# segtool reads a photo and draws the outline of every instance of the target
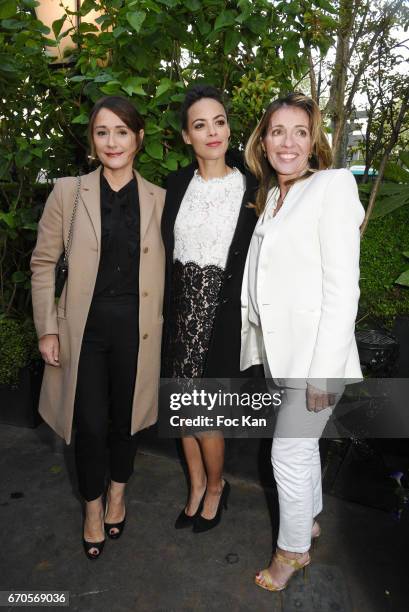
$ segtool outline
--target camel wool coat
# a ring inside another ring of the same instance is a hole
[[[101,167],[94,171],[81,177],[80,196],[75,220],[67,281],[57,305],[54,297],[55,283],[55,266],[67,241],[77,187],[77,180],[74,176],[58,179],[47,201],[39,224],[37,243],[31,258],[32,282],[32,298],[35,327],[39,338],[47,334],[58,334],[60,345],[60,367],[45,365],[39,408],[40,415],[69,445],[71,438],[78,367],[83,335],[93,295],[100,260],[101,242],[100,181]],[[161,343],[163,320],[162,312],[164,285],[165,258],[160,229],[165,193],[163,189],[152,184],[135,171],[138,187],[140,210],[139,330],[139,350],[132,411],[131,434],[154,424],[157,420]]]

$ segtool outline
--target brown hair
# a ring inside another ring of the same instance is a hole
[[[277,177],[276,173],[265,156],[263,148],[263,142],[269,126],[271,117],[276,111],[285,106],[299,108],[305,111],[309,118],[309,125],[311,137],[312,147],[308,170],[305,174],[290,181],[286,184],[291,185],[310,176],[315,171],[329,168],[332,163],[332,152],[323,127],[321,113],[317,103],[311,98],[301,93],[293,92],[272,102],[267,108],[262,118],[251,135],[246,146],[245,155],[247,164],[260,183],[256,197],[255,206],[256,212],[259,216],[265,207],[268,192],[271,187],[277,184]]]
[[[139,139],[139,133],[141,129],[144,129],[144,120],[130,100],[122,96],[105,96],[96,102],[90,113],[88,128],[88,139],[91,151],[91,159],[95,159],[95,148],[93,140],[93,130],[96,117],[99,111],[103,108],[110,110],[122,120],[126,126],[136,134],[138,141],[138,151],[140,148],[142,143]]]

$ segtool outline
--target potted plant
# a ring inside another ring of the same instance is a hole
[[[42,421],[38,413],[38,401],[43,369],[39,356],[35,331],[32,322],[28,320],[24,321],[2,317],[0,323],[0,423],[30,427],[35,427]]]

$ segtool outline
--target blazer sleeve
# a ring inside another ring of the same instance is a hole
[[[63,238],[62,187],[61,182],[57,180],[53,190],[48,198],[41,218],[38,225],[37,243],[32,254],[31,263],[32,278],[31,279],[34,322],[39,339],[46,334],[58,334],[57,312],[55,300],[55,266],[64,249]]]
[[[309,378],[316,379],[344,378],[346,364],[354,339],[355,323],[360,292],[359,283],[360,226],[364,217],[364,210],[360,202],[356,182],[351,172],[343,169],[335,171],[325,190],[318,229],[319,235],[323,281],[322,286],[322,304],[317,337],[309,372]]]

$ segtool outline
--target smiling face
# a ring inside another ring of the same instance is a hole
[[[291,180],[301,175],[308,168],[308,160],[312,147],[312,141],[310,132],[309,119],[307,112],[300,108],[293,106],[284,106],[272,114],[266,134],[263,140],[263,145],[269,162],[276,172],[279,181],[284,181]]]
[[[192,145],[196,157],[205,160],[214,160],[224,157],[228,147],[228,143],[230,135],[230,130],[224,108],[218,101],[211,98],[202,98],[196,102],[188,109],[187,118],[187,129],[182,132],[185,143]]]
[[[128,168],[132,168],[134,159],[140,143],[142,141],[144,132],[141,129],[138,135],[132,130],[114,113],[108,109],[103,107],[98,112],[93,123],[92,136],[96,154],[103,166],[112,170],[124,170]]]

